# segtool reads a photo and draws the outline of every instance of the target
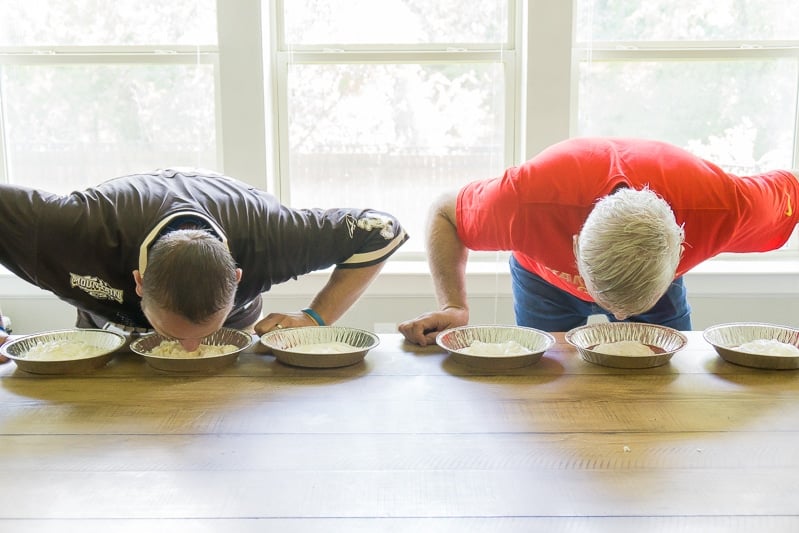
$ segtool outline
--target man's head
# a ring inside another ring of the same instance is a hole
[[[649,189],[637,190],[623,188],[599,200],[588,217],[575,241],[575,253],[578,269],[589,293],[597,303],[620,319],[642,313],[652,308],[674,280],[681,255],[684,231],[676,222],[674,213],[666,202]]]
[[[232,308],[237,285],[241,277],[241,270],[237,268],[233,259],[225,244],[205,230],[178,230],[160,237],[153,245],[149,252],[146,273],[134,272],[143,311],[155,330],[162,335],[180,340],[185,349],[194,350],[202,338],[215,332],[222,326]]]

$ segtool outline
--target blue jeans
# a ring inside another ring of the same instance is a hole
[[[588,316],[601,314],[606,316],[611,321],[617,321],[613,316],[595,303],[582,300],[550,284],[537,275],[525,270],[511,255],[510,266],[514,304],[514,310],[517,324],[550,332],[565,331],[586,324]],[[624,321],[648,323],[666,326],[677,330],[688,331],[692,329],[690,313],[691,309],[687,301],[686,292],[682,277],[678,277],[652,309],[642,314],[630,317]]]

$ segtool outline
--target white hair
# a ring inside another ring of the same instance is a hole
[[[674,214],[667,202],[647,188],[640,190],[624,188],[599,200],[591,211],[582,228],[575,244],[577,266],[588,291],[600,306],[617,315],[630,316],[642,313],[650,309],[666,291],[674,279],[681,254],[684,237],[683,228],[677,224]]]

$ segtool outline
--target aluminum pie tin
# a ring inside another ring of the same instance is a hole
[[[580,326],[569,331],[565,334],[565,340],[577,349],[585,361],[599,365],[614,368],[637,369],[661,366],[669,362],[675,353],[684,347],[687,343],[687,337],[677,330],[667,327],[653,324],[626,322],[608,322]],[[619,341],[637,341],[650,347],[655,352],[653,355],[639,356],[617,355],[601,353],[594,350],[597,345],[605,343],[621,342]]]
[[[27,335],[4,343],[0,348],[0,353],[14,361],[19,369],[30,373],[51,375],[62,374],[74,374],[90,372],[105,366],[110,360],[115,352],[125,344],[126,337],[118,333],[102,329],[90,329],[74,328],[69,329],[50,331]],[[91,351],[84,355],[76,353],[67,358],[48,359],[31,356],[29,352],[36,347],[48,343],[68,343],[77,342],[84,343],[91,347]]]
[[[240,353],[253,343],[253,338],[251,334],[237,329],[229,328],[222,328],[216,332],[202,339],[201,344],[221,346],[228,345],[234,345],[238,349],[223,354],[199,357],[172,357],[152,354],[151,352],[165,340],[171,340],[155,333],[143,336],[137,339],[130,344],[131,351],[142,356],[150,367],[163,372],[180,373],[207,373],[219,371],[233,364],[237,359]]]
[[[784,370],[799,369],[799,355],[775,355],[757,354],[739,350],[739,346],[750,341],[761,340],[773,340],[793,345],[799,347],[799,329],[786,326],[765,323],[749,322],[740,322],[715,325],[704,330],[703,335],[704,340],[712,345],[720,357],[730,363],[742,366],[761,369]]]
[[[507,325],[472,325],[453,328],[443,331],[437,335],[436,342],[440,347],[448,351],[453,360],[464,365],[483,370],[505,370],[525,367],[537,363],[548,349],[556,343],[555,338],[548,333],[537,329],[527,327]],[[514,341],[527,349],[528,353],[520,354],[484,355],[467,353],[463,350],[470,347],[476,341],[494,344],[500,344],[510,341]]]
[[[270,350],[279,362],[290,366],[310,368],[331,368],[351,366],[363,361],[369,351],[379,345],[379,337],[374,333],[360,329],[342,326],[314,326],[273,330],[261,336],[260,342]],[[331,343],[343,343],[352,346],[352,350],[335,353],[304,353],[294,349],[302,346],[330,344]]]

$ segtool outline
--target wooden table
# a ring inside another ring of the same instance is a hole
[[[799,371],[766,371],[734,366],[721,360],[698,332],[688,332],[689,343],[667,366],[645,370],[616,370],[586,363],[557,333],[558,343],[534,366],[493,375],[473,371],[452,361],[436,347],[422,349],[405,344],[400,335],[385,335],[363,363],[350,368],[319,370],[286,367],[269,355],[243,354],[236,365],[213,376],[173,376],[152,371],[137,355],[122,353],[93,374],[68,377],[35,376],[17,370],[13,362],[0,366],[0,532],[236,531],[323,532],[561,532],[799,532]]]

